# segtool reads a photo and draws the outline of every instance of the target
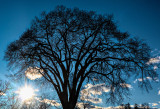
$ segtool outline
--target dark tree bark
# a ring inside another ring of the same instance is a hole
[[[150,49],[147,44],[143,41],[133,37],[130,37],[127,32],[120,32],[115,24],[112,16],[99,15],[94,12],[89,12],[80,10],[76,8],[72,9],[67,8],[60,6],[54,10],[48,13],[42,13],[41,17],[36,17],[33,21],[31,27],[23,33],[21,37],[17,40],[11,43],[8,47],[5,54],[5,59],[9,62],[9,66],[14,67],[20,69],[20,72],[16,74],[19,75],[23,73],[28,67],[37,67],[43,69],[43,73],[41,73],[45,79],[52,84],[56,91],[62,105],[63,109],[74,109],[77,102],[82,85],[87,80],[91,80],[95,78],[99,81],[103,82],[112,89],[108,94],[110,95],[108,99],[110,101],[121,100],[126,93],[124,92],[128,90],[128,88],[121,85],[127,83],[128,78],[132,75],[138,77],[144,78],[148,76],[154,78],[156,75],[151,65],[146,64],[150,58]],[[143,81],[140,85],[148,88],[147,84],[150,81]]]

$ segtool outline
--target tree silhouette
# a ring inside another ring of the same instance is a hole
[[[8,92],[11,94],[6,95],[6,97],[3,101],[2,99],[2,104],[4,101],[5,105],[0,106],[1,109],[50,109],[51,107],[51,103],[49,102],[45,102],[35,99],[34,99],[30,101],[30,100],[23,102],[20,100],[14,92]],[[38,97],[38,98],[44,100],[41,98],[44,98],[44,96],[40,96],[42,97]],[[47,98],[45,95],[45,99]]]
[[[125,105],[123,103],[120,105],[120,109],[125,109]]]
[[[7,92],[10,88],[10,86],[9,82],[4,81],[0,80],[0,108],[1,108],[7,104],[5,97]]]
[[[151,108],[149,106],[149,103],[144,103],[145,108],[147,109]]]
[[[130,104],[131,103],[129,103],[125,105],[125,109],[131,109]]]
[[[141,108],[145,109],[149,109],[150,108],[148,103],[142,103]]]
[[[134,107],[134,109],[138,109],[139,105],[138,107],[138,104],[135,104]]]
[[[88,80],[91,82],[96,82],[92,79],[94,78],[98,80],[98,82],[104,82],[107,87],[111,87],[107,97],[108,102],[115,101],[120,101],[125,93],[129,89],[121,84],[126,84],[129,77],[134,75],[137,77],[141,77],[142,79],[148,76],[152,77],[156,76],[156,74],[150,65],[146,64],[150,58],[150,49],[145,42],[136,38],[132,37],[131,38],[127,32],[120,32],[115,24],[112,16],[108,15],[99,15],[94,12],[89,12],[81,10],[77,8],[73,9],[67,8],[63,6],[58,6],[56,9],[48,13],[43,12],[40,17],[36,17],[33,21],[31,27],[23,33],[19,39],[11,43],[8,47],[5,54],[5,58],[8,62],[9,67],[19,69],[19,72],[15,75],[19,76],[23,74],[29,67],[35,68],[39,68],[43,70],[43,72],[38,72],[49,82],[53,85],[61,103],[64,109],[74,109],[81,89],[83,84],[85,84]],[[147,87],[147,83],[150,81],[144,81],[139,85]]]

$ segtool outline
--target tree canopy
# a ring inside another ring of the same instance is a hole
[[[55,89],[56,92],[64,109],[73,109],[77,102],[82,86],[89,81],[92,82],[97,82],[105,83],[105,86],[110,88],[107,98],[108,102],[111,101],[121,100],[126,93],[124,92],[128,90],[126,85],[129,77],[132,76],[144,78],[146,77],[150,77],[154,78],[156,75],[151,65],[146,64],[149,60],[151,56],[150,53],[150,48],[144,41],[134,37],[132,37],[126,32],[121,32],[118,28],[112,16],[110,15],[101,15],[96,13],[92,11],[87,11],[81,10],[77,8],[72,9],[61,6],[57,6],[54,10],[47,13],[43,12],[40,17],[36,17],[32,22],[31,26],[21,35],[19,39],[9,44],[5,53],[5,58],[8,62],[9,67],[19,69],[18,75],[23,74],[30,67],[40,69],[42,70],[39,73],[49,82],[50,82]],[[147,85],[150,81],[144,81],[139,84],[142,86],[148,87]]]

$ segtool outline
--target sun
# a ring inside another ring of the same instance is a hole
[[[35,95],[34,91],[32,87],[26,85],[25,87],[20,88],[19,92],[18,90],[19,97],[22,101],[26,101],[32,99]]]

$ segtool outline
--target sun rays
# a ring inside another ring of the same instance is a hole
[[[25,85],[24,87],[20,88],[17,92],[19,97],[22,101],[23,102],[33,99],[34,95],[35,97],[35,92],[33,88],[30,86]]]

